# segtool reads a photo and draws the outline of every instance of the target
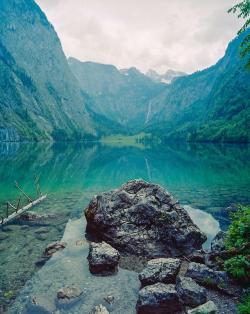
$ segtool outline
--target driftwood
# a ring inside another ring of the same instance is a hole
[[[20,187],[16,181],[15,184],[15,185],[18,190],[27,198],[29,202],[33,202],[33,201]]]
[[[29,203],[29,204],[18,210],[16,210],[17,208],[12,205],[9,203],[7,203],[9,207],[10,204],[11,206],[14,210],[15,208],[15,212],[8,216],[9,217],[3,218],[2,217],[2,221],[0,223],[2,225],[6,224],[6,223],[11,221],[12,220],[16,218],[24,212],[29,209],[41,202],[48,196],[46,195],[42,195],[42,196],[35,200]]]

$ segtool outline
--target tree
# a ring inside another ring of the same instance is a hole
[[[246,31],[250,26],[250,0],[244,0],[234,6],[230,9],[229,8],[228,13],[237,13],[239,18],[246,20],[244,24],[240,30],[238,31],[238,35],[239,35]],[[246,36],[243,40],[242,44],[241,45],[241,57],[245,58],[246,56],[247,60],[246,66],[250,69],[250,33],[246,35]]]

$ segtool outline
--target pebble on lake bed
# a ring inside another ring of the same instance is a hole
[[[108,310],[104,306],[100,304],[100,305],[95,306],[91,311],[89,314],[109,314]]]
[[[79,287],[74,285],[70,285],[62,288],[57,292],[57,304],[60,305],[71,305],[79,301],[83,293],[83,290]]]

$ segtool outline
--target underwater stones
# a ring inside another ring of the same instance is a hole
[[[27,211],[25,212],[19,216],[19,219],[25,221],[29,222],[30,221],[34,221],[43,219],[48,216],[44,215],[42,215],[35,212],[29,211]]]
[[[97,243],[91,242],[89,248],[89,253],[88,257],[89,265],[90,272],[96,274],[100,273],[107,274],[112,273],[116,271],[120,257],[120,256],[119,252],[106,242]]]
[[[55,253],[58,251],[62,250],[66,247],[66,243],[64,242],[54,242],[49,244],[48,244],[43,254],[43,257],[50,257]]]
[[[44,300],[44,298],[39,295],[37,295],[35,296],[29,297],[28,301],[26,305],[25,313],[28,314],[35,314],[33,313],[40,314],[52,314],[53,312],[53,307]]]
[[[137,308],[138,314],[152,314],[152,313],[156,314],[175,313],[181,310],[182,307],[176,290],[174,285],[170,284],[156,283],[157,284],[147,286],[143,288],[139,291],[139,296],[137,304]]]
[[[100,305],[95,306],[91,311],[89,314],[109,314],[108,310],[104,306],[100,304]]]
[[[148,262],[146,267],[139,275],[139,279],[142,285],[143,286],[150,285],[154,284],[158,282],[167,283],[175,283],[176,277],[179,270],[181,264],[181,260],[176,258],[159,258],[157,259],[153,259],[149,261]]]
[[[57,292],[57,296],[56,303],[60,306],[71,306],[78,302],[80,299],[83,293],[83,291],[79,287],[74,285],[70,285],[62,288]]]
[[[0,241],[6,240],[9,236],[7,233],[1,232],[0,233]]]
[[[37,226],[41,225],[41,226],[50,224],[52,219],[54,221],[57,217],[56,215],[52,214],[45,214],[37,213],[32,211],[28,211],[26,212],[25,212],[18,217],[20,223],[32,226]]]
[[[191,262],[188,266],[188,268],[185,277],[190,277],[199,283],[206,286],[214,286],[219,288],[224,287],[227,285],[228,281],[228,277],[225,271],[218,271],[211,269],[205,265],[199,263]]]
[[[49,228],[45,227],[41,227],[36,230],[35,231],[36,234],[44,234],[49,233],[50,229],[49,231]]]
[[[52,257],[52,255],[59,251],[63,250],[66,246],[66,243],[62,242],[54,242],[47,245],[47,246],[43,253],[41,258],[36,263],[37,266],[43,266],[46,262],[48,260]]]
[[[114,296],[110,295],[109,295],[105,297],[104,296],[104,300],[109,304],[112,304],[113,303],[115,299]]]
[[[218,310],[214,302],[213,301],[209,301],[204,304],[197,307],[188,311],[188,314],[218,314]]]
[[[176,289],[181,301],[184,305],[193,306],[197,306],[202,304],[206,302],[207,300],[206,293],[206,289],[200,286],[192,279],[188,277],[178,277],[177,280]]]
[[[87,232],[92,233],[100,239],[105,241],[120,250],[136,255],[145,256],[151,258],[162,256],[171,257],[187,255],[200,248],[207,238],[193,222],[188,214],[172,197],[168,192],[158,185],[149,183],[142,180],[132,180],[125,184],[119,189],[104,193],[94,197],[89,204],[85,211],[85,215],[87,220]]]

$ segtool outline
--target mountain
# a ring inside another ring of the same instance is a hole
[[[245,69],[246,60],[239,58],[239,48],[244,36],[250,33],[249,29],[230,43],[223,58],[210,68],[188,75],[182,72],[167,71],[163,76],[151,70],[146,76],[135,68],[119,70],[115,66],[89,62],[82,62],[73,58],[67,60],[63,52],[60,41],[53,27],[34,0],[9,0],[0,2],[0,141],[15,141],[68,140],[97,139],[103,136],[120,133],[133,134],[144,131],[164,140],[243,142],[250,142],[250,72]],[[172,84],[161,83],[165,81]]]
[[[87,92],[90,97],[93,101],[92,110],[123,126],[125,130],[137,130],[143,126],[147,120],[148,109],[150,106],[150,101],[167,87],[165,84],[154,82],[135,68],[133,68],[118,70],[115,66],[90,62],[82,62],[74,58],[69,58],[68,62],[71,69],[78,81],[82,89]]]
[[[250,72],[245,68],[246,60],[239,57],[239,48],[246,33],[233,40],[229,45],[223,58],[217,62],[214,66],[187,76],[176,79],[172,84],[168,85],[166,89],[151,102],[151,113],[148,120],[147,131],[159,136],[167,140],[213,141],[232,142],[250,142]],[[249,34],[250,30],[246,32]]]
[[[109,121],[97,115],[90,110],[91,100],[81,89],[76,79],[69,68],[67,60],[63,52],[60,41],[53,27],[48,21],[45,15],[33,0],[9,0],[0,2],[0,96],[0,141],[31,140],[63,140],[87,138],[96,138],[103,132],[108,131]]]
[[[165,74],[160,74],[158,73],[154,70],[151,69],[145,74],[154,81],[157,82],[161,82],[166,84],[170,84],[172,82],[177,78],[182,76],[186,76],[187,75],[185,72],[170,70],[170,69],[165,72]]]

